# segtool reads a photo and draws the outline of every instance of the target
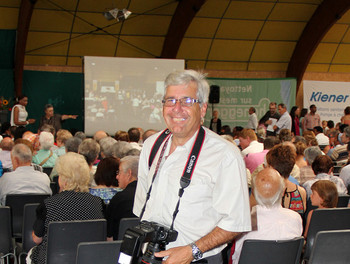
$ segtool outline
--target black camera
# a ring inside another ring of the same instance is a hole
[[[161,264],[163,258],[158,258],[154,256],[154,253],[165,250],[165,245],[176,240],[178,235],[177,231],[168,228],[164,226],[154,222],[142,221],[140,224],[134,227],[127,229],[124,236],[123,241],[121,245],[119,258],[118,263],[123,264],[137,264],[141,263],[150,264]],[[149,243],[144,254],[142,252],[142,247],[145,243]]]

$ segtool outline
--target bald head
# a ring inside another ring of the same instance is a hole
[[[278,171],[272,168],[266,168],[259,172],[257,176],[253,180],[253,185],[254,195],[256,200],[258,204],[267,207],[272,207],[279,204],[280,205],[284,187],[284,180],[278,172]]]
[[[4,150],[11,151],[14,145],[14,143],[12,139],[13,138],[7,137],[5,137],[1,142],[1,149]]]
[[[98,142],[103,138],[107,137],[108,136],[106,132],[101,130],[99,131],[98,131],[94,134],[93,139],[97,141]]]

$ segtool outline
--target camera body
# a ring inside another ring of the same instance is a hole
[[[153,253],[165,250],[165,245],[176,240],[178,235],[177,231],[168,228],[164,226],[154,222],[142,221],[139,225],[130,228],[126,230],[120,250],[120,254],[119,258],[118,263],[123,264],[137,264],[141,263],[159,264],[162,262],[162,258],[156,258]],[[142,256],[142,247],[145,243],[149,243],[146,250]]]

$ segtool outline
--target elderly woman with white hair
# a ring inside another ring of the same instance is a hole
[[[89,186],[90,178],[89,167],[82,155],[76,153],[70,152],[58,158],[56,166],[59,177],[60,193],[46,199],[37,207],[37,217],[33,226],[33,241],[37,244],[28,254],[27,263],[46,263],[46,254],[49,223],[55,221],[63,221],[86,220],[103,219],[105,207],[103,201],[100,197],[94,196],[89,193]]]
[[[42,132],[41,132],[39,137],[40,149],[37,153],[33,158],[33,163],[37,164],[43,167],[44,168],[53,168],[55,164],[57,157],[58,157],[51,149],[54,145],[54,137],[50,132],[46,132],[44,131]]]

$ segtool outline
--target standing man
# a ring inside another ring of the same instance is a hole
[[[210,128],[209,126],[210,130],[211,130],[217,133],[218,135],[221,131],[221,127],[222,125],[221,123],[221,119],[218,118],[219,114],[220,113],[216,110],[214,110],[213,113],[213,117],[210,122]]]
[[[252,129],[253,129],[255,133],[257,130],[258,125],[258,121],[256,113],[256,109],[254,107],[250,107],[249,110],[249,117],[248,121],[247,128]]]
[[[309,130],[309,131],[313,131],[314,127],[317,126],[321,126],[321,120],[319,114],[316,113],[317,109],[317,108],[314,104],[310,106],[310,111],[309,113],[305,115],[304,120],[304,128],[303,126],[304,131]]]
[[[143,220],[152,221],[169,227],[173,225],[178,234],[177,240],[167,245],[167,250],[156,253],[156,257],[167,257],[164,263],[188,263],[204,258],[207,264],[222,263],[221,252],[227,242],[232,240],[242,232],[249,231],[251,226],[245,165],[238,148],[208,129],[201,127],[201,121],[206,112],[209,90],[209,86],[203,75],[193,70],[187,70],[169,74],[165,81],[165,93],[163,101],[163,117],[167,126],[171,133],[164,141],[157,140],[164,133],[158,133],[149,138],[145,143],[140,157],[138,179],[133,212]],[[180,178],[186,177],[186,172],[193,173],[188,186],[184,189],[180,187]],[[149,162],[151,150],[155,142],[162,142],[154,156],[153,162]],[[179,211],[172,217],[179,200]],[[194,153],[192,149],[201,149]],[[149,199],[145,198],[149,192]],[[183,190],[183,196],[179,196]]]
[[[273,127],[277,121],[280,117],[280,116],[277,111],[277,106],[276,102],[271,102],[269,105],[269,111],[267,111],[265,115],[259,120],[259,124],[265,125],[267,128],[267,136],[274,136],[276,135],[273,129]]]
[[[56,114],[54,113],[54,109],[52,104],[46,104],[44,108],[45,115],[42,116],[40,120],[39,130],[44,124],[52,125],[55,129],[55,132],[62,128],[62,121],[66,120],[67,119],[76,119],[77,117],[77,115],[64,115]]]
[[[292,121],[291,117],[287,111],[286,105],[282,103],[278,105],[278,111],[281,116],[280,117],[276,124],[275,124],[273,128],[276,132],[278,135],[282,128],[283,128],[291,130],[292,126]]]

